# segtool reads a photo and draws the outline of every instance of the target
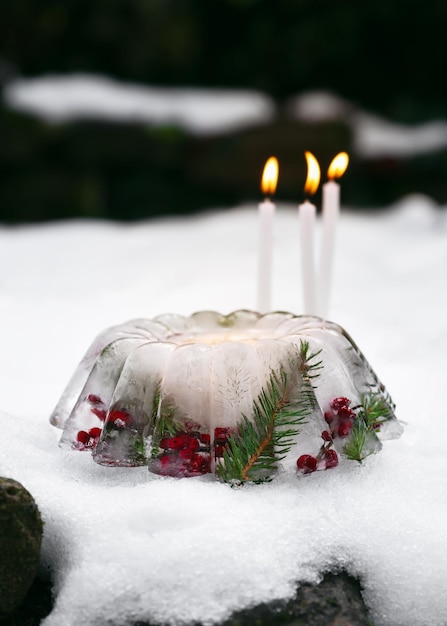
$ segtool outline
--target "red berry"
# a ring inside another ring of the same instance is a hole
[[[167,466],[171,464],[172,457],[170,456],[172,455],[164,454],[163,455],[159,457],[160,462],[162,466]]]
[[[198,439],[196,438],[191,438],[191,439],[188,446],[189,449],[194,451],[199,449],[200,447],[200,443]]]
[[[85,445],[87,444],[90,439],[90,436],[88,432],[82,430],[77,433],[77,441]]]
[[[91,410],[92,413],[98,417],[101,421],[105,421],[106,417],[106,410],[101,408],[93,407]]]
[[[214,433],[215,437],[215,441],[219,443],[226,443],[227,441],[230,430],[229,428],[217,427],[219,428],[215,428],[215,432]]]
[[[321,435],[322,439],[327,442],[331,442],[332,440],[332,436],[330,432],[326,430],[321,433]]]
[[[174,437],[167,438],[165,447],[167,448],[179,450],[183,448],[184,448],[184,441],[182,436],[174,436]]]
[[[183,446],[181,447],[185,448],[189,448],[193,441],[196,439],[187,434],[180,434],[179,437],[181,438]]]
[[[342,438],[343,438],[347,437],[350,433],[352,428],[352,423],[349,421],[342,421],[339,425],[337,431],[338,436]]]
[[[194,472],[207,473],[210,471],[210,459],[203,456],[199,454],[194,454],[194,455],[190,463],[190,470]]]
[[[131,422],[131,418],[130,414],[126,411],[122,410],[112,410],[108,415],[108,422],[113,424],[117,427],[120,428],[124,427],[129,426],[130,422]]]
[[[339,462],[337,452],[333,449],[328,449],[323,456],[324,463],[325,465],[325,469],[327,469],[332,468],[337,466]]]
[[[338,411],[338,416],[343,419],[352,418],[352,419],[356,418],[356,414],[353,410],[348,407],[341,407]]]
[[[87,398],[88,401],[92,404],[103,404],[103,403],[100,397],[94,394],[89,394]]]
[[[344,397],[337,397],[332,400],[331,405],[331,406],[334,410],[338,410],[342,408],[346,408],[349,407],[350,401],[348,398]]]
[[[93,438],[99,437],[101,435],[102,429],[95,427],[93,428],[91,428],[88,432],[89,436]]]
[[[179,451],[179,457],[183,459],[188,459],[188,460],[193,458],[194,454],[193,450],[192,450],[188,448],[184,448]]]
[[[201,433],[200,436],[200,442],[204,444],[205,445],[210,445],[210,434],[206,433]]]
[[[299,470],[305,473],[310,473],[316,471],[317,467],[317,459],[311,455],[305,454],[299,457],[297,461],[297,466]]]

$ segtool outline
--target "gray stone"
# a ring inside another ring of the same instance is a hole
[[[359,581],[344,572],[334,574],[329,572],[319,584],[304,584],[299,587],[295,596],[288,602],[278,601],[259,605],[234,614],[219,626],[373,626],[362,598]],[[159,623],[136,622],[132,626],[163,626]],[[190,626],[202,626],[198,623]]]
[[[39,511],[31,494],[18,482],[9,478],[0,478],[0,618],[4,618],[13,612],[23,601],[37,574],[39,564],[43,525]]]
[[[276,602],[265,604],[239,612],[226,621],[222,626],[268,626],[272,625],[291,626],[372,626],[367,610],[361,595],[359,581],[343,572],[338,574],[327,574],[319,585],[305,584],[300,586],[294,598],[287,602]]]

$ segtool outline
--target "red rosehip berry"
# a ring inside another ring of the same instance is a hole
[[[82,444],[85,445],[89,442],[90,438],[90,436],[88,432],[82,430],[77,433],[77,441]]]
[[[99,437],[101,435],[102,429],[98,428],[99,427],[94,427],[89,430],[88,433],[90,437],[95,438]]]
[[[184,442],[183,437],[179,436],[173,436],[175,437],[171,437],[166,440],[166,448],[177,450],[184,448]]]
[[[165,467],[171,464],[172,460],[172,459],[171,455],[167,454],[164,454],[159,457],[160,462],[163,467]]]
[[[193,450],[188,448],[183,448],[185,449],[181,449],[178,453],[180,458],[189,460],[193,458],[194,454],[194,452]]]
[[[339,437],[343,438],[347,437],[350,433],[352,428],[352,423],[347,421],[342,421],[339,425],[337,429],[337,433]]]
[[[229,428],[217,427],[219,428],[215,428],[215,432],[214,433],[215,437],[215,441],[218,443],[223,444],[227,442],[229,433],[230,433],[230,429]]]
[[[210,459],[203,456],[199,454],[194,454],[191,460],[190,465],[190,470],[193,472],[198,472],[202,474],[210,472]]]
[[[198,439],[196,438],[191,438],[188,447],[190,450],[195,451],[199,449],[200,447],[200,443]]]
[[[112,424],[118,428],[128,427],[131,421],[131,417],[127,411],[121,410],[112,410],[108,415],[108,422]]]
[[[349,407],[350,401],[348,398],[344,397],[338,397],[333,399],[330,406],[335,410],[337,410],[337,411],[342,408],[346,408]]]
[[[210,445],[210,434],[206,433],[201,433],[200,436],[200,442],[205,445]]]
[[[323,456],[324,464],[325,469],[327,469],[335,467],[338,465],[339,461],[337,453],[334,449],[330,449],[325,452]]]
[[[92,404],[103,404],[103,403],[101,399],[98,395],[93,394],[89,394],[87,398],[88,401]]]
[[[310,473],[316,471],[317,467],[317,459],[311,455],[305,454],[299,457],[297,461],[297,468],[304,473]]]
[[[228,427],[227,427],[216,427],[215,430],[215,437],[228,435],[229,429]]]
[[[186,434],[182,434],[180,435],[179,435],[182,441],[184,449],[185,448],[189,448],[193,450],[198,449],[200,446],[199,441],[194,437],[190,435]]]
[[[348,407],[341,407],[338,411],[338,416],[343,419],[347,419],[352,418],[352,419],[356,418],[356,414],[353,410]]]
[[[332,440],[332,436],[330,432],[326,430],[323,430],[321,434],[322,439],[327,442],[331,442]]]

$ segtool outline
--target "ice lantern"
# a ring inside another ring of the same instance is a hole
[[[262,313],[240,310],[227,315],[209,311],[198,312],[188,317],[172,314],[162,315],[151,320],[139,319],[107,329],[96,338],[79,365],[51,416],[51,423],[63,429],[60,445],[71,449],[91,451],[96,462],[112,466],[148,465],[150,472],[177,477],[192,477],[212,473],[229,482],[261,481],[272,477],[279,469],[295,471],[298,458],[304,473],[337,465],[338,461],[361,460],[382,448],[381,439],[399,436],[402,427],[394,415],[392,401],[365,358],[348,334],[340,326],[313,316],[302,316],[281,312]]]

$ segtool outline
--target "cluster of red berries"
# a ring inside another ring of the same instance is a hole
[[[162,438],[159,443],[162,452],[157,458],[152,460],[152,467],[157,469],[160,474],[170,476],[196,476],[211,472],[210,439],[209,433],[194,432],[179,432],[173,436]]]
[[[107,427],[120,429],[129,426],[132,420],[131,416],[126,410],[113,410],[107,413],[104,403],[98,395],[90,394],[87,398],[88,402],[92,405],[91,412],[103,422],[107,419]],[[87,431],[82,430],[77,433],[77,443],[75,447],[80,450],[92,450],[96,447],[103,429],[97,427],[93,427]]]
[[[99,440],[100,434],[101,436],[102,429],[97,427],[93,427],[87,431],[82,430],[77,433],[77,443],[76,448],[80,450],[91,450],[95,448]]]
[[[349,407],[351,402],[348,398],[342,397],[338,397],[331,402],[329,410],[324,412],[324,416],[325,420],[329,426],[333,437],[346,438],[350,434],[355,420],[357,416],[354,410]]]
[[[297,467],[299,471],[305,474],[311,473],[318,470],[329,469],[337,466],[339,462],[338,454],[332,447],[334,438],[345,438],[350,434],[355,420],[357,416],[354,410],[350,408],[351,401],[347,398],[343,397],[336,397],[330,404],[330,409],[324,413],[324,418],[330,429],[322,431],[321,435],[323,443],[317,456],[306,454],[300,456],[297,461]]]
[[[319,453],[316,457],[308,454],[301,455],[297,461],[297,466],[298,470],[305,474],[315,472],[313,471],[329,469],[337,466],[339,462],[338,455],[334,449],[330,448],[331,449],[325,449]]]
[[[158,445],[161,450],[161,454],[151,462],[151,468],[163,475],[189,477],[211,472],[211,437],[209,433],[202,433],[196,430],[189,430],[182,432],[178,432],[173,436],[161,438]],[[229,428],[217,427],[214,431],[214,456],[217,460],[221,459],[228,444],[228,439],[233,431]]]

